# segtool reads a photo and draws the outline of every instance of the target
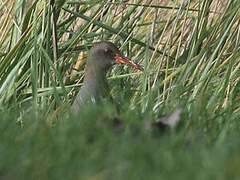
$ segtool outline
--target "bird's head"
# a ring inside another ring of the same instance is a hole
[[[94,66],[99,68],[102,69],[107,70],[113,65],[118,63],[125,64],[129,65],[136,69],[141,70],[142,70],[142,67],[136,63],[129,59],[124,56],[123,55],[119,49],[111,42],[107,41],[99,41],[101,42],[94,43],[93,47],[90,50],[90,62],[88,63],[94,64]]]

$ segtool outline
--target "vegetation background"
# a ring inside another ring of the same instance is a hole
[[[240,167],[240,75],[240,5],[239,0],[139,0],[105,1],[93,0],[89,1],[43,0],[0,0],[0,143],[0,179],[191,179],[240,179]],[[109,74],[111,93],[116,101],[120,102],[122,109],[121,114],[116,113],[115,108],[108,104],[100,107],[91,107],[74,118],[69,112],[70,105],[81,85],[87,53],[93,42],[100,40],[110,40],[118,45],[126,55],[143,66],[145,71],[139,72],[124,66],[115,66]],[[182,109],[180,125],[170,132],[160,136],[147,131],[143,122],[152,122],[162,115],[171,115],[179,105]],[[111,126],[112,117],[120,118],[126,125],[126,130],[119,134]]]

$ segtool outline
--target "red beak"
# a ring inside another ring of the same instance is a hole
[[[115,62],[118,63],[125,64],[129,65],[138,70],[141,70],[142,72],[143,68],[141,66],[129,59],[128,58],[116,55],[115,58]]]

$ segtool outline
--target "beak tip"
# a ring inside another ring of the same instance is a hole
[[[115,62],[118,63],[125,64],[129,65],[138,70],[143,71],[143,69],[140,65],[125,57],[119,56],[115,56]]]
[[[143,71],[144,71],[143,67],[139,65],[138,68],[138,70]]]

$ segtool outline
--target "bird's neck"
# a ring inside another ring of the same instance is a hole
[[[106,71],[103,70],[98,67],[93,65],[87,64],[86,69],[85,77],[84,80],[83,85],[75,100],[73,104],[73,112],[76,113],[80,110],[79,109],[84,107],[86,106],[82,106],[83,104],[87,103],[97,103],[101,101],[101,98],[106,97],[107,97],[110,95],[108,94],[109,90],[108,85],[106,77]]]
[[[106,77],[106,72],[105,70],[98,67],[99,66],[94,66],[94,64],[87,64],[85,77],[84,80],[84,85],[89,87],[87,87],[87,88],[90,94],[91,94],[96,98],[98,99],[101,96],[106,96],[108,91],[108,85]]]

